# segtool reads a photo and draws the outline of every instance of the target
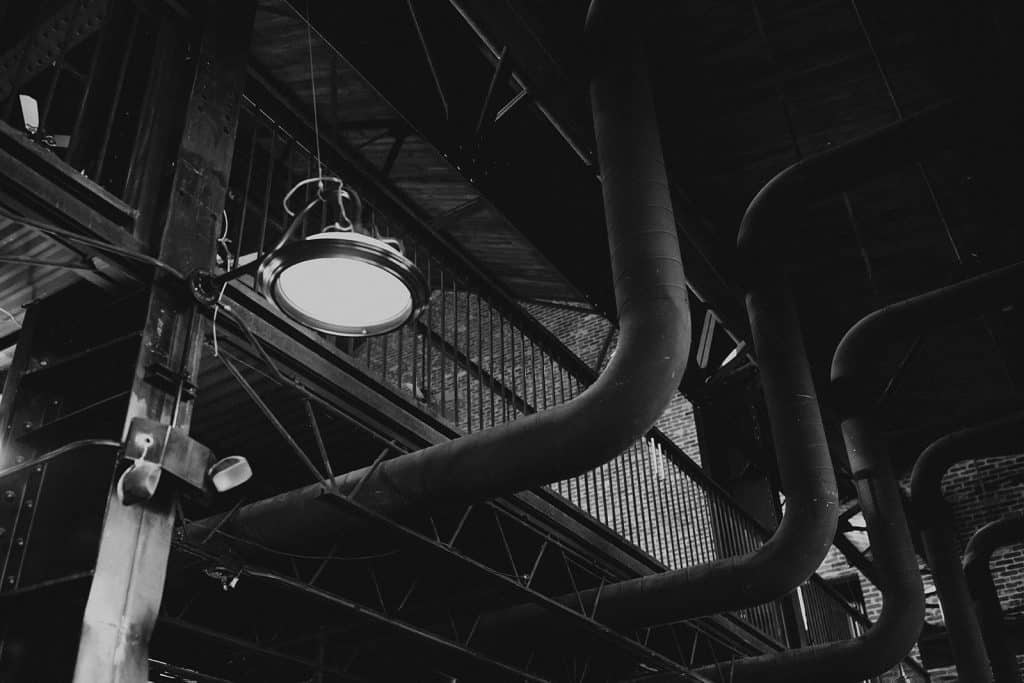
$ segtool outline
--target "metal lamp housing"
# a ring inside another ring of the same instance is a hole
[[[396,241],[380,239],[352,231],[326,230],[318,234],[280,246],[265,257],[257,271],[256,290],[287,316],[300,324],[331,335],[354,337],[366,337],[388,333],[402,326],[427,303],[429,293],[427,284],[419,270],[400,250]]]

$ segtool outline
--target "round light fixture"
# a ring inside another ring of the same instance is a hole
[[[257,276],[257,289],[289,317],[304,325],[329,334],[360,337],[386,333],[400,327],[427,301],[427,286],[414,264],[388,242],[358,233],[329,231],[284,246],[269,254],[260,266]]]
[[[317,198],[296,215],[291,226],[279,243],[261,262],[256,275],[257,290],[286,315],[300,324],[328,334],[353,337],[364,337],[387,333],[403,325],[427,303],[429,293],[427,284],[419,270],[403,253],[400,242],[356,231],[361,225],[348,220],[342,198],[350,198],[359,209],[358,198],[337,179],[325,178],[323,183],[336,183],[339,189],[335,194],[341,220],[325,227],[322,232],[297,241],[288,241],[305,215],[324,199],[322,184]],[[285,198],[286,210],[288,200],[299,187],[320,179],[311,179],[298,184]]]

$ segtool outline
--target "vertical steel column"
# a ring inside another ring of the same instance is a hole
[[[225,2],[209,2],[195,78],[189,100],[167,214],[160,243],[159,258],[185,273],[213,265],[219,218],[224,207],[255,8],[254,0],[232,0]],[[110,490],[94,575],[86,605],[74,679],[77,683],[138,683],[148,680],[147,644],[160,606],[175,514],[169,500],[125,507]],[[195,306],[157,280],[150,295],[141,349],[137,361],[125,426],[137,415],[188,426],[192,405],[183,401],[181,388],[196,380],[204,326],[197,324]],[[179,373],[177,388],[156,387],[148,379],[148,372],[155,364]]]

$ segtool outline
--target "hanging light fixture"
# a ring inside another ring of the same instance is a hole
[[[301,181],[287,193],[283,200],[286,213],[294,220],[277,244],[260,263],[256,278],[257,290],[286,315],[301,324],[328,334],[353,337],[365,337],[387,333],[403,325],[427,303],[428,286],[418,268],[404,254],[402,245],[398,240],[380,237],[372,221],[368,229],[364,224],[362,206],[357,193],[335,177],[324,177],[321,157],[311,22],[307,3],[305,18],[309,71],[318,177]],[[336,208],[336,219],[318,233],[297,241],[289,242],[310,211],[322,204],[330,211]],[[317,185],[316,197],[297,213],[288,204],[298,190],[313,183]],[[345,205],[346,199],[353,204],[354,220],[349,218]]]
[[[373,221],[364,221],[362,204],[357,193],[339,178],[325,176],[321,153],[311,26],[308,15],[301,17],[306,25],[317,176],[300,181],[283,198],[284,209],[291,222],[275,246],[257,263],[238,265],[216,277],[206,272],[196,271],[189,276],[192,293],[202,304],[216,306],[225,284],[256,269],[256,290],[286,316],[302,325],[328,334],[352,337],[366,337],[388,333],[400,327],[427,306],[429,294],[428,284],[415,264],[405,256],[402,242],[380,235]],[[314,234],[294,240],[313,210],[319,207],[328,218],[326,224]],[[301,210],[295,211],[290,204],[300,190],[316,184],[315,194]],[[351,219],[345,202],[352,206]]]
[[[287,316],[305,326],[333,335],[356,337],[379,335],[395,330],[420,311],[427,301],[429,288],[418,268],[404,254],[402,245],[398,240],[380,237],[374,225],[364,226],[362,219],[362,207],[357,194],[337,177],[303,179],[284,197],[284,209],[292,221],[287,231],[259,265],[256,277],[257,291]],[[337,212],[336,219],[316,234],[297,240],[291,240],[312,209],[322,205]],[[299,188],[316,183],[316,197],[296,213],[289,204]],[[345,205],[346,200],[353,204],[354,219],[349,218]]]

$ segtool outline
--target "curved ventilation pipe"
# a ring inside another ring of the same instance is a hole
[[[924,597],[920,574],[898,488],[888,459],[881,450],[870,410],[887,378],[878,376],[877,360],[894,339],[904,338],[972,317],[990,308],[998,308],[1019,295],[1024,276],[1024,264],[1017,264],[915,297],[873,312],[854,325],[841,340],[832,362],[832,388],[843,423],[843,432],[853,475],[870,540],[874,562],[882,581],[883,607],[877,620],[865,634],[851,640],[742,660],[730,668],[732,682],[756,682],[820,680],[856,682],[879,675],[896,665],[913,648],[924,622]],[[712,680],[720,680],[715,670],[700,671]]]
[[[794,589],[817,569],[829,549],[837,527],[837,489],[823,424],[796,314],[788,289],[778,285],[778,272],[765,270],[746,299],[787,503],[784,517],[775,534],[757,551],[668,572],[644,576],[560,597],[562,603],[585,611],[598,621],[618,627],[643,626],[739,609],[777,599]],[[599,47],[600,61],[591,92],[599,134],[603,125],[604,111],[620,108],[626,99],[624,91],[637,88],[636,81],[630,85],[621,46],[622,28],[631,18],[614,14],[614,7],[630,14],[626,3],[593,2],[588,20],[588,34],[612,37]],[[548,613],[535,605],[523,605],[487,614],[480,622],[479,631],[544,628]],[[607,121],[607,125],[627,126],[637,116],[635,108]],[[629,56],[634,64],[642,59],[635,47]],[[745,223],[748,234],[755,227]]]
[[[991,572],[990,561],[993,554],[997,549],[1024,540],[1024,512],[1016,512],[980,528],[969,541],[965,550],[963,566],[974,602],[994,674],[996,683],[1017,683],[1021,680],[1015,650],[1008,641],[1002,610]]]
[[[609,60],[592,83],[591,95],[620,331],[617,353],[597,381],[574,400],[542,412],[336,477],[334,483],[339,493],[347,494],[359,485],[359,502],[386,515],[398,516],[437,505],[466,504],[509,494],[579,475],[615,458],[648,431],[678,389],[689,356],[691,328],[686,288],[671,200],[646,67],[637,42],[624,40],[620,31],[614,44],[615,60]],[[279,547],[335,538],[352,520],[330,503],[320,500],[323,486],[316,484],[242,507],[225,526],[230,533]],[[191,533],[199,537],[215,520],[200,521]]]
[[[943,476],[954,463],[977,459],[1014,456],[1024,451],[1024,411],[1004,418],[947,435],[928,446],[915,463],[911,478],[911,499],[915,518],[924,550],[942,606],[946,627],[960,680],[993,683],[993,675],[960,560],[960,553],[952,507],[943,499],[941,484]]]
[[[797,209],[821,197],[898,164],[905,163],[948,140],[950,130],[960,130],[962,109],[947,105],[910,118],[848,144],[794,164],[775,176],[755,197],[742,219],[738,245],[748,278],[746,305],[759,365],[786,504],[782,522],[766,544],[753,553],[630,580],[561,597],[563,604],[583,607],[601,622],[623,628],[663,623],[766,603],[795,589],[818,568],[833,541],[837,525],[837,494],[834,472],[793,296],[780,267],[775,246]],[[547,613],[535,606],[524,605],[490,614],[481,623],[481,628],[540,628]]]

